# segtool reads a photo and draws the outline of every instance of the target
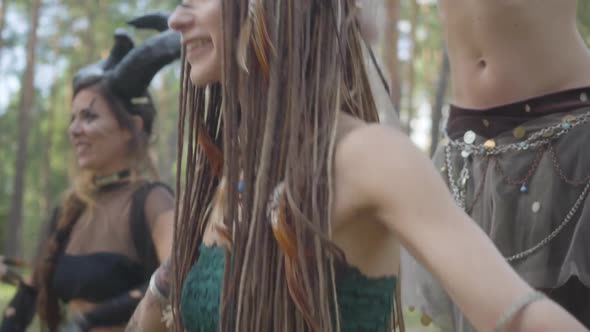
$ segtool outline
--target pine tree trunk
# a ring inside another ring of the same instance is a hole
[[[86,8],[87,12],[88,26],[85,32],[85,37],[86,35],[84,46],[86,50],[86,59],[85,63],[92,63],[96,61],[100,57],[98,53],[97,45],[97,41],[98,35],[96,32],[97,24],[97,16],[99,9],[99,5],[98,1],[87,1],[88,3]]]
[[[47,110],[47,131],[45,134],[43,151],[42,152],[42,165],[40,177],[43,193],[41,204],[42,211],[50,211],[53,198],[51,187],[51,175],[52,171],[51,164],[51,153],[53,146],[53,134],[55,126],[55,106],[57,98],[58,86],[61,82],[57,81],[52,84],[50,98],[50,106]]]
[[[2,35],[4,28],[8,2],[6,1],[8,0],[1,0],[0,5],[0,60],[1,58],[2,51],[3,45],[3,40]]]
[[[409,38],[410,38],[410,52],[407,69],[407,81],[408,83],[406,105],[406,119],[405,128],[408,135],[411,135],[412,128],[411,127],[411,123],[415,113],[414,108],[415,75],[415,70],[416,46],[417,42],[416,33],[418,23],[419,7],[417,0],[411,0],[411,11],[410,18],[411,30]]]
[[[448,89],[448,85],[450,72],[450,66],[447,52],[446,51],[443,45],[442,57],[440,71],[436,89],[435,100],[431,112],[431,141],[430,152],[433,156],[441,136],[440,130],[442,114],[442,110],[444,105],[446,93]]]
[[[388,71],[390,75],[389,79],[391,95],[396,111],[400,112],[401,89],[399,63],[398,58],[398,42],[399,38],[398,25],[400,13],[400,0],[387,0],[386,5],[386,11],[387,13],[383,46],[383,56]]]
[[[51,175],[52,171],[51,162],[51,153],[53,146],[53,134],[55,126],[56,117],[55,106],[58,102],[58,96],[60,84],[64,84],[57,78],[52,84],[50,91],[49,102],[49,108],[46,110],[47,114],[47,131],[45,134],[44,144],[42,158],[42,165],[40,177],[42,185],[43,195],[41,206],[42,211],[50,211],[53,198],[51,187]],[[51,49],[56,57],[59,55],[59,41],[60,35],[56,34],[51,41]],[[62,25],[58,19],[56,25],[56,30],[59,31]]]
[[[32,9],[31,20],[31,26],[28,35],[26,54],[26,66],[22,82],[18,124],[18,136],[14,183],[13,188],[13,194],[9,216],[6,246],[6,254],[12,256],[19,256],[22,251],[22,209],[25,183],[24,178],[26,167],[28,137],[30,125],[30,118],[33,105],[34,93],[34,81],[35,51],[37,43],[37,30],[41,5],[41,0],[34,0]]]

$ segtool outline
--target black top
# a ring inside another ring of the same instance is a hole
[[[142,265],[130,259],[124,255],[104,252],[85,255],[72,255],[64,254],[58,258],[53,279],[53,285],[57,295],[66,302],[75,299],[79,299],[91,302],[101,302],[122,294],[146,282]]]

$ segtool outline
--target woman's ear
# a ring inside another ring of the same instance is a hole
[[[139,116],[138,115],[134,115],[132,118],[133,128],[134,131],[138,132],[138,133],[143,131],[144,127],[144,123],[143,119]]]

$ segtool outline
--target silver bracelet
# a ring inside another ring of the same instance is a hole
[[[506,325],[518,312],[531,303],[544,298],[545,296],[544,294],[538,291],[534,291],[516,302],[507,309],[502,315],[498,321],[493,331],[495,332],[499,332],[503,331]]]
[[[156,270],[152,275],[149,282],[149,289],[152,294],[156,297],[158,301],[162,303],[170,301],[169,300],[169,299],[161,293],[156,284],[155,279],[156,275],[158,271]]]

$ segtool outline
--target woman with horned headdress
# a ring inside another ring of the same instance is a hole
[[[480,330],[540,331],[583,331],[583,327],[559,307],[533,290],[512,271],[483,232],[456,206],[430,161],[400,132],[380,125],[365,69],[356,2],[351,0],[184,0],[169,20],[171,27],[181,32],[184,46],[179,151],[186,151],[186,164],[178,169],[185,187],[178,205],[172,267],[172,311],[175,331],[391,331],[394,323],[400,245],[404,245],[433,272]],[[150,301],[166,301],[156,281],[128,327],[130,331],[160,330],[140,319],[149,317]]]
[[[108,58],[83,68],[74,77],[69,137],[74,150],[79,172],[73,180],[72,190],[68,191],[51,219],[30,283],[21,283],[16,294],[4,312],[0,331],[25,331],[35,313],[39,314],[42,324],[52,331],[121,331],[147,288],[149,277],[162,260],[170,255],[172,241],[173,197],[168,187],[155,181],[157,175],[150,166],[147,148],[152,133],[156,111],[150,95],[147,90],[151,80],[160,69],[180,56],[180,37],[164,25],[166,29],[136,48],[130,36],[123,30],[115,31],[115,43]],[[167,18],[162,15],[150,15],[129,22],[138,27],[152,27],[158,29]],[[61,303],[67,304],[67,318],[63,317]]]

